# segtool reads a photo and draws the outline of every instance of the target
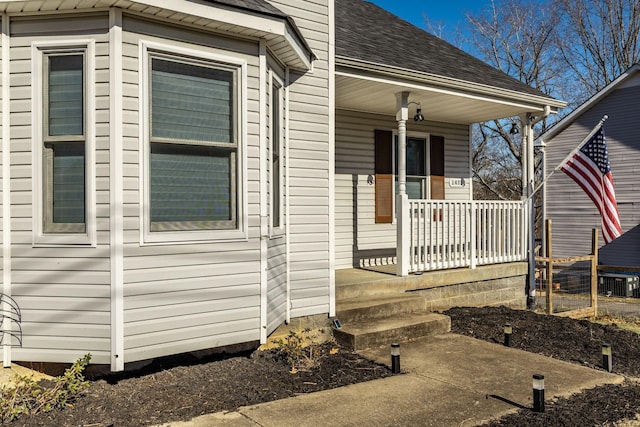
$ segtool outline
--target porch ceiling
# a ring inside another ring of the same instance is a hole
[[[401,76],[377,75],[339,67],[336,71],[336,108],[395,116],[396,112],[396,92],[410,91],[409,101],[420,102],[423,114],[426,120],[461,124],[469,124],[530,113],[543,112],[546,100],[529,99],[521,94],[513,96],[505,91],[493,94],[490,88],[476,87],[458,84],[454,85],[426,83]],[[415,106],[411,106],[410,117],[415,113]],[[551,112],[556,112],[557,106],[552,106]]]

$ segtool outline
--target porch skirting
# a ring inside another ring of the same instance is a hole
[[[525,288],[527,273],[527,263],[512,263],[488,266],[474,270],[466,269],[443,271],[438,274],[431,274],[428,280],[422,283],[425,288],[410,291],[426,298],[428,311],[439,311],[458,306],[469,306],[478,307],[490,305],[504,305],[515,308],[524,308],[526,300],[525,295]]]
[[[526,262],[515,262],[482,266],[475,269],[463,268],[428,272],[401,277],[379,271],[352,269],[336,271],[336,296],[338,300],[362,297],[366,295],[412,292],[426,298],[428,311],[439,311],[458,306],[506,305],[515,308],[524,308],[526,300],[525,295],[525,287],[528,268]]]

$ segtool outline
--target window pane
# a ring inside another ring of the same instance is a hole
[[[426,140],[423,138],[414,138],[408,137],[406,140],[406,174],[409,176],[426,176],[425,153]],[[396,135],[394,147],[395,153],[395,172],[397,175],[398,167],[398,138]]]
[[[232,221],[234,214],[232,194],[232,173],[234,169],[232,152],[211,147],[176,145],[153,143],[151,147],[151,178],[150,182],[151,222],[177,222],[226,221]]]
[[[83,97],[83,55],[52,55],[48,56],[49,65],[48,96],[49,105],[48,130],[50,136],[73,135],[83,135],[84,112]]]
[[[406,167],[407,175],[420,176],[426,175],[425,160],[425,140],[421,139],[407,138],[406,147],[407,160]]]
[[[85,223],[85,171],[84,144],[67,144],[57,143],[52,148],[53,156],[53,223]]]
[[[409,199],[424,199],[423,193],[424,194],[423,190],[424,184],[424,178],[408,178],[406,184],[406,192]]]
[[[280,97],[280,89],[276,86],[272,85],[272,93],[273,97],[272,101],[271,134],[272,164],[272,223],[274,227],[280,227],[280,204],[281,200],[280,179]]]
[[[152,104],[151,131],[152,137],[182,140],[207,141],[233,143],[233,72],[158,59],[152,59]]]

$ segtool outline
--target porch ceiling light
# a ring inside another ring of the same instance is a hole
[[[424,121],[424,117],[422,114],[421,110],[421,106],[420,102],[412,101],[407,104],[407,105],[411,105],[413,104],[417,106],[417,110],[415,115],[413,119],[414,119],[415,122],[420,122]]]
[[[509,133],[512,135],[519,134],[519,129],[518,127],[514,122],[511,126]]]

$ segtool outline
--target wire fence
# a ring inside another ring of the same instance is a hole
[[[575,317],[597,316],[598,287],[597,282],[597,232],[593,229],[592,236],[592,254],[566,258],[553,258],[552,254],[553,250],[551,220],[547,220],[545,226],[546,240],[545,257],[536,257],[536,276],[539,295],[545,297],[547,314]]]

